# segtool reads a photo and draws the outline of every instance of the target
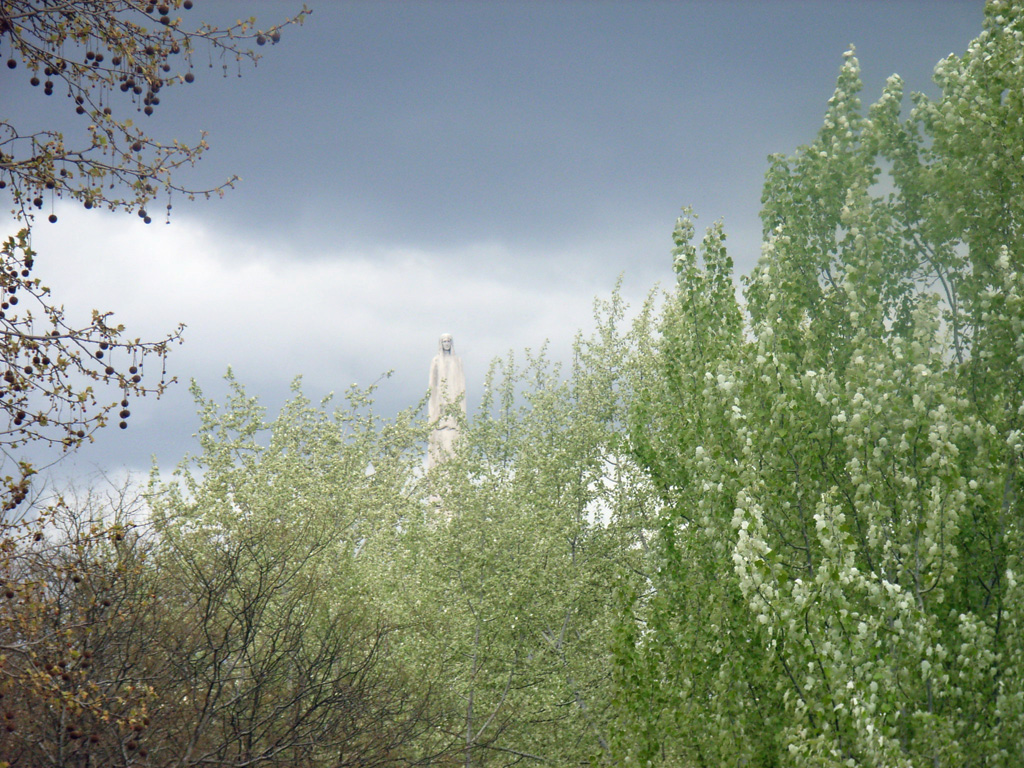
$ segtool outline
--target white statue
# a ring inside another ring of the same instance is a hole
[[[453,351],[452,335],[444,334],[440,337],[438,353],[431,362],[430,373],[430,388],[428,414],[429,422],[433,428],[430,434],[428,444],[428,468],[440,463],[453,453],[455,444],[459,431],[458,421],[451,412],[451,405],[458,402],[464,416],[466,412],[465,393],[466,387],[462,361]]]

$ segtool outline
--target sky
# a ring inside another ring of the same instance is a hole
[[[589,328],[594,298],[607,298],[620,277],[624,295],[635,307],[655,285],[671,287],[671,233],[682,206],[693,206],[700,228],[722,219],[738,274],[750,271],[760,252],[759,200],[770,153],[791,153],[815,137],[845,51],[855,45],[870,104],[892,72],[901,74],[910,90],[934,91],[930,73],[941,57],[962,52],[981,29],[981,0],[763,0],[522,2],[314,0],[305,25],[287,29],[254,68],[238,71],[201,52],[196,58],[196,83],[162,91],[160,108],[145,124],[161,136],[194,140],[204,130],[211,150],[176,181],[199,188],[237,174],[242,180],[225,198],[193,203],[177,198],[169,225],[57,203],[58,224],[38,223],[33,236],[38,274],[73,317],[111,308],[133,336],[156,337],[185,322],[185,343],[173,350],[167,367],[180,380],[163,399],[138,402],[128,430],[108,430],[57,469],[66,476],[147,471],[154,459],[165,472],[192,450],[198,421],[187,383],[194,378],[208,395],[222,397],[226,368],[273,412],[284,402],[296,375],[311,399],[380,381],[378,410],[390,414],[421,401],[440,333],[451,333],[466,370],[469,413],[477,404],[488,363],[508,351],[549,345],[551,356],[564,359],[578,330]],[[6,114],[39,124],[79,125],[10,72],[0,69],[0,102]],[[263,28],[278,22],[300,3],[198,0],[184,20],[222,23],[254,14]],[[3,235],[17,227],[0,217]]]

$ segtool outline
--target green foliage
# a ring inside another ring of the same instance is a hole
[[[371,390],[350,389],[343,406],[330,410],[330,397],[317,406],[304,397],[296,380],[293,396],[272,424],[265,423],[264,409],[228,374],[230,397],[221,407],[193,387],[202,421],[198,437],[201,453],[184,461],[168,485],[154,477],[151,500],[162,591],[191,597],[169,619],[187,628],[182,680],[186,710],[184,726],[167,734],[168,749],[186,752],[194,762],[236,765],[260,754],[262,763],[316,766],[358,761],[366,765],[414,764],[444,751],[447,740],[434,724],[433,683],[404,668],[391,649],[395,626],[384,609],[372,601],[367,581],[377,570],[366,543],[381,530],[397,527],[408,509],[418,507],[409,479],[420,455],[410,413],[384,424],[371,411]]]
[[[357,638],[368,617],[379,616],[387,634],[386,680],[416,706],[412,741],[392,751],[413,759],[457,749],[465,765],[503,765],[525,759],[561,764],[582,763],[607,753],[610,743],[610,649],[606,639],[615,616],[614,589],[640,589],[654,493],[639,467],[628,456],[620,435],[627,406],[649,371],[652,305],[645,307],[629,332],[622,331],[626,308],[617,295],[598,308],[598,327],[593,339],[576,341],[574,363],[566,376],[541,353],[519,366],[512,357],[492,369],[481,411],[463,430],[457,454],[425,474],[423,467],[424,424],[411,411],[386,420],[372,414],[372,391],[350,390],[344,406],[332,412],[303,398],[297,381],[293,398],[270,425],[261,406],[229,374],[230,396],[221,406],[194,390],[203,423],[197,436],[201,452],[182,463],[170,484],[154,484],[151,501],[161,567],[173,594],[196,594],[184,624],[202,626],[211,649],[247,669],[292,669],[278,658],[280,639],[293,637],[304,648],[328,647],[331,628],[346,620]],[[229,728],[241,715],[228,708],[202,742],[238,750]],[[189,702],[220,679],[205,654],[198,655]],[[245,703],[279,684],[263,678],[245,689]],[[391,733],[392,722],[371,708],[378,727]],[[290,616],[304,616],[302,629],[287,623]],[[339,652],[337,664],[352,663]]]
[[[1017,182],[1024,171],[1019,150],[1024,22],[1019,4],[991,2],[984,31],[964,56],[941,62],[935,76],[944,93],[935,103],[918,94],[906,123],[900,118],[901,82],[891,77],[879,102],[862,114],[857,60],[848,53],[818,138],[789,158],[773,157],[764,192],[765,243],[762,258],[745,284],[746,318],[741,321],[717,227],[705,236],[699,266],[688,218],[677,227],[677,299],[665,314],[659,353],[661,381],[636,402],[632,433],[637,455],[650,470],[667,505],[660,519],[654,597],[626,595],[616,643],[623,735],[616,752],[627,758],[666,764],[851,765],[1016,765],[1024,738],[1024,671],[1020,630],[1021,419],[1024,414],[1024,286]]]
[[[210,541],[217,537],[253,528],[268,527],[282,535],[302,537],[299,527],[308,529],[309,535],[326,535],[336,541],[336,553],[351,561],[365,539],[374,531],[396,525],[415,501],[415,489],[407,483],[419,456],[416,440],[421,436],[412,426],[412,413],[405,413],[388,423],[372,412],[372,390],[349,389],[343,406],[330,410],[330,397],[317,406],[302,395],[299,379],[293,385],[293,396],[271,425],[264,422],[265,414],[257,399],[249,396],[229,372],[230,397],[223,407],[205,398],[197,385],[192,384],[202,421],[197,437],[202,451],[175,470],[176,482],[161,488],[154,506],[157,520],[173,520],[175,534]]]
[[[541,354],[526,353],[525,364],[511,356],[491,366],[480,411],[463,428],[456,453],[425,477],[431,495],[420,523],[404,529],[393,578],[377,580],[387,599],[418,620],[404,636],[406,654],[433,663],[449,689],[453,714],[450,728],[459,741],[464,765],[506,765],[521,760],[578,765],[606,752],[609,742],[609,650],[606,638],[614,616],[611,596],[618,580],[640,581],[641,540],[653,495],[641,472],[625,453],[620,437],[625,408],[639,383],[649,338],[651,306],[644,309],[630,331],[621,330],[626,309],[617,294],[598,309],[598,327],[593,339],[576,341],[573,364],[565,371]]]

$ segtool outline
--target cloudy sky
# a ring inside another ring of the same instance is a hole
[[[273,409],[284,401],[290,379],[300,374],[313,398],[395,372],[378,393],[386,413],[413,404],[422,396],[439,334],[451,331],[467,372],[471,411],[489,360],[510,350],[550,343],[554,356],[564,355],[577,329],[588,327],[594,296],[607,296],[621,274],[627,298],[637,304],[655,283],[671,284],[670,234],[680,207],[691,204],[705,225],[723,218],[738,271],[747,271],[758,256],[760,187],[770,153],[788,153],[815,136],[845,50],[854,44],[863,69],[866,102],[876,98],[888,74],[901,73],[911,90],[931,90],[930,71],[939,58],[963,50],[981,28],[982,0],[768,0],[513,2],[313,2],[308,23],[292,30],[242,77],[199,54],[196,84],[166,91],[151,125],[162,135],[192,139],[205,129],[211,148],[200,166],[177,180],[199,187],[238,173],[243,181],[223,200],[192,204],[176,199],[170,225],[58,205],[59,224],[36,227],[37,272],[73,314],[112,308],[134,335],[153,336],[186,322],[186,343],[173,351],[169,366],[182,382],[164,400],[136,405],[130,430],[105,433],[64,471],[147,469],[153,454],[168,469],[188,450],[197,423],[186,383],[194,377],[210,394],[222,393],[226,367]],[[193,19],[220,22],[252,14],[269,27],[297,3],[197,0]],[[6,113],[47,121],[43,97],[3,69],[0,96]]]

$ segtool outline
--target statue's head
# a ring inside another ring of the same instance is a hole
[[[453,338],[451,334],[444,333],[440,338],[439,345],[439,352],[445,353],[449,353],[452,351],[453,343]]]

